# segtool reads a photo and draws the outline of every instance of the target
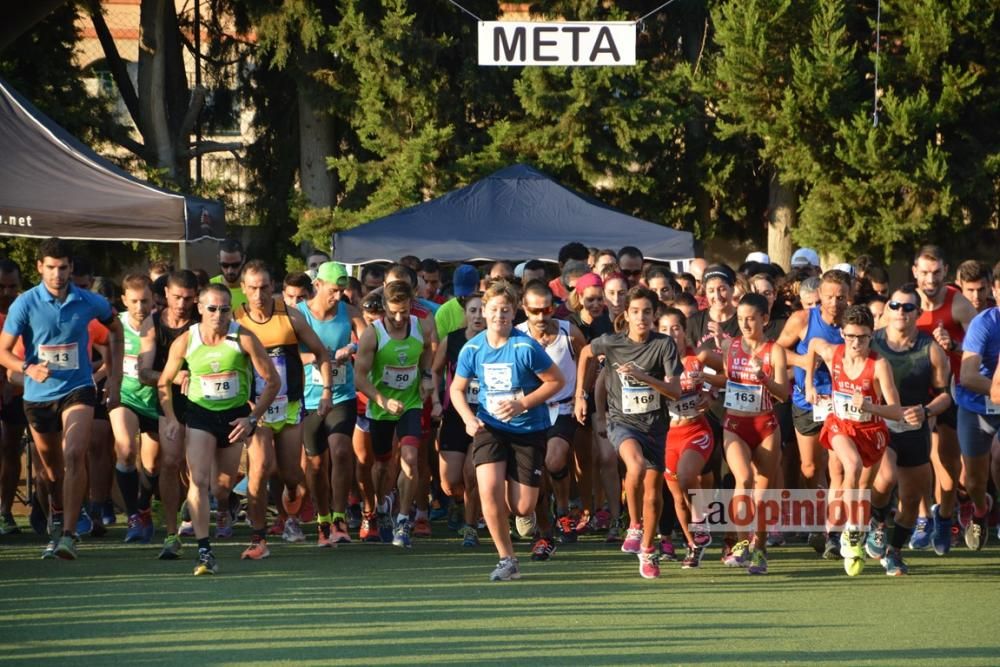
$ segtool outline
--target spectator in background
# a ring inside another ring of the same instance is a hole
[[[541,280],[546,281],[547,277],[547,271],[545,263],[540,260],[533,259],[524,263],[521,279],[522,286],[527,284],[533,280]]]
[[[365,264],[361,273],[361,279],[362,297],[383,285],[385,281],[385,268],[379,264]]]
[[[490,281],[505,280],[510,283],[515,283],[514,267],[510,262],[502,260],[494,262],[486,274]]]
[[[590,256],[589,249],[579,242],[571,242],[561,247],[558,254],[558,262],[561,276],[567,263],[571,261],[581,262],[587,266],[588,273],[590,269],[588,262]],[[564,301],[568,298],[568,292],[564,281],[561,277],[554,279],[549,282],[549,286],[557,300]]]
[[[312,298],[313,293],[312,284],[313,278],[304,272],[293,272],[286,275],[283,283],[282,298],[286,305],[291,308],[296,307],[298,303]]]
[[[167,260],[161,259],[150,262],[149,268],[149,277],[151,282],[155,282],[160,276],[169,274],[174,271],[174,267],[172,263]]]
[[[617,265],[617,255],[614,250],[608,249],[601,249],[598,253],[593,269],[593,272],[601,276],[607,267]]]
[[[440,265],[437,260],[428,258],[421,261],[418,276],[422,284],[420,289],[419,296],[424,299],[435,303],[439,305],[444,303],[447,299],[440,292],[442,282]]]
[[[330,258],[328,254],[321,251],[315,250],[307,256],[306,261],[307,268],[306,272],[312,281],[315,277],[319,266],[324,263],[330,261]]]
[[[793,253],[790,262],[791,269],[802,269],[807,270],[812,276],[819,276],[821,272],[820,261],[818,254],[814,249],[808,248],[800,248]]]
[[[620,269],[620,273],[624,276],[628,284],[629,288],[634,287],[640,283],[640,278],[642,273],[644,260],[642,252],[637,248],[633,246],[625,246],[618,252],[618,264]]]
[[[979,313],[996,304],[990,296],[992,284],[992,277],[989,268],[985,263],[975,260],[968,260],[958,265],[956,273],[956,283],[964,295]]]
[[[413,255],[407,255],[399,259],[399,264],[406,266],[416,272],[419,272],[421,263],[421,260],[417,257]]]

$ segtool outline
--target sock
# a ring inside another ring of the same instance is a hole
[[[913,528],[904,526],[897,521],[894,526],[890,538],[890,546],[897,551],[901,551],[904,545],[908,543],[913,532]]]
[[[333,523],[336,517],[336,513],[332,514],[317,515],[317,522],[320,524],[325,524],[323,523],[329,524]]]
[[[207,538],[198,538],[198,547],[200,551],[210,551],[211,549],[210,543],[210,539],[206,537]]]
[[[428,519],[428,514],[426,510],[422,510],[418,509],[415,514],[415,520],[419,520],[423,519],[424,520]]]
[[[875,507],[877,506],[872,505],[872,518],[877,522],[875,523],[883,524],[886,522],[886,518],[888,514],[889,509],[889,505],[887,503],[886,505]]]
[[[377,509],[378,513],[384,514],[388,514],[391,509],[390,502],[388,498],[383,498],[378,504]]]
[[[152,497],[158,492],[158,486],[159,474],[152,475],[148,474],[145,477],[144,483],[140,484],[137,507],[141,511],[150,509]]]
[[[409,516],[407,514],[399,513],[396,520],[397,525],[409,520]]]
[[[261,529],[252,529],[252,535],[258,537],[262,540],[266,539],[267,528],[263,528]]]
[[[138,513],[139,483],[139,475],[135,466],[124,466],[120,464],[116,464],[115,471],[116,480],[126,507],[126,512],[130,517]]]
[[[346,516],[344,512],[333,512],[329,515],[329,523],[333,523],[339,520],[346,522]]]

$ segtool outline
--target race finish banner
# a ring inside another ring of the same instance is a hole
[[[483,66],[631,66],[636,64],[636,22],[545,22],[481,21],[478,25],[478,65]]]

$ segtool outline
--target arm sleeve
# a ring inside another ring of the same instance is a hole
[[[9,309],[8,313],[3,325],[3,331],[14,336],[19,336],[23,333],[28,321],[28,309],[23,298],[17,298]]]

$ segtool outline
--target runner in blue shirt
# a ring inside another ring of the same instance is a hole
[[[95,318],[109,329],[110,369],[102,400],[110,408],[118,406],[123,354],[123,328],[104,296],[76,288],[69,279],[72,267],[70,246],[60,239],[49,238],[39,246],[37,267],[43,282],[17,298],[11,306],[0,339],[0,363],[11,372],[25,374],[24,409],[43,469],[40,477],[48,486],[51,508],[51,540],[42,558],[76,559],[79,539],[74,531],[87,488],[86,458],[94,410],[98,400],[88,352],[88,323]],[[18,336],[22,338],[25,351],[24,361],[13,355]]]

